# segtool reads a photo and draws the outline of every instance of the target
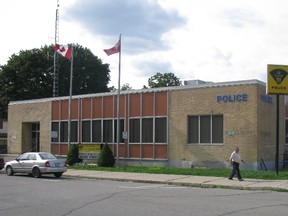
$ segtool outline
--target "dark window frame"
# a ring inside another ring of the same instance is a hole
[[[82,123],[81,132],[82,130],[82,143],[91,143],[91,120],[83,120]]]
[[[141,131],[140,126],[140,118],[133,118],[129,119],[129,143],[140,143],[140,135],[141,137],[140,129]]]
[[[224,140],[224,118],[223,114],[216,114],[214,115],[189,115],[187,119],[188,123],[187,125],[188,131],[188,138],[187,143],[190,144],[223,144]]]
[[[102,120],[100,119],[96,119],[92,120],[92,143],[102,143]]]

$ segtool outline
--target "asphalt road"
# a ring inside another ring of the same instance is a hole
[[[263,216],[267,215],[287,216],[288,208],[288,204],[287,193],[266,191],[258,191],[223,189],[182,187],[159,184],[150,184],[126,182],[65,177],[57,179],[52,176],[44,177],[37,179],[23,175],[7,176],[1,170],[0,175],[0,215],[7,216],[49,216],[111,216],[115,215],[120,216],[189,216],[193,215],[198,216],[240,216],[244,215]]]

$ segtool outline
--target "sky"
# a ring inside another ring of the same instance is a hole
[[[256,79],[267,83],[267,64],[288,65],[288,0],[163,0],[24,0],[0,0],[1,39],[0,44],[0,65],[5,65],[11,56],[18,53],[22,50],[28,50],[55,43],[55,16],[57,7],[59,11],[59,44],[66,44],[76,43],[89,49],[105,63],[110,64],[111,80],[108,86],[118,87],[118,72],[119,58],[118,54],[107,56],[102,50],[115,46],[121,33],[122,50],[121,55],[121,86],[127,83],[134,89],[141,89],[144,85],[148,86],[148,79],[157,73],[174,73],[182,82],[186,80],[200,80],[212,82],[220,82]]]

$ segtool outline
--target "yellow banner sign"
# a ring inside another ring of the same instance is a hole
[[[288,66],[280,65],[268,65],[268,73],[267,80],[268,78],[267,90],[267,94],[288,94]]]
[[[79,151],[79,153],[89,153],[91,152],[96,153],[100,153],[100,144],[80,144],[78,145]]]

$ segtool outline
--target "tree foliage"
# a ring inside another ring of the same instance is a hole
[[[121,91],[125,91],[132,90],[132,88],[129,83],[124,83],[121,88]]]
[[[98,166],[103,167],[114,167],[115,163],[115,159],[112,152],[107,143],[105,143],[102,148],[99,155],[97,162]]]
[[[0,117],[7,117],[7,106],[10,101],[33,99],[53,97],[54,54],[53,45],[49,46],[45,46],[39,49],[26,50],[22,50],[17,54],[13,54],[8,61],[6,65],[0,66]],[[73,95],[103,92],[109,91],[107,85],[110,80],[110,72],[108,64],[103,64],[101,59],[93,55],[93,53],[88,49],[77,44],[73,46]],[[59,96],[65,96],[69,95],[70,81],[70,68],[71,62],[57,53],[56,58],[58,59],[59,77]]]
[[[151,88],[165,87],[172,86],[180,86],[181,84],[181,83],[180,79],[175,76],[174,73],[171,72],[169,73],[160,74],[162,73],[155,73],[157,74],[148,79],[148,86]]]
[[[67,164],[71,166],[76,163],[82,162],[81,158],[80,160],[78,156],[79,152],[79,149],[77,145],[76,144],[72,144],[74,145],[70,146],[67,156],[66,161]]]
[[[120,91],[127,91],[132,90],[132,88],[129,83],[124,83],[120,89]],[[116,92],[117,91],[117,87],[116,89],[113,85],[112,87],[109,87],[109,91],[112,92]]]

